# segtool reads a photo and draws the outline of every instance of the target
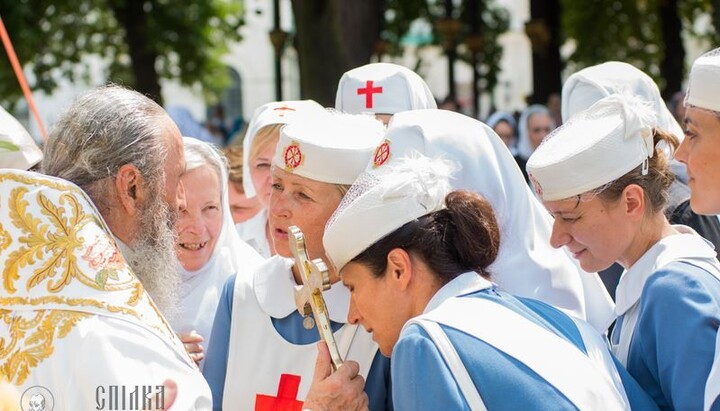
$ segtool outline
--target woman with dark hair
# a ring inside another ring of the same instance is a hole
[[[391,358],[394,410],[447,409],[457,410],[514,409],[550,410],[654,409],[652,402],[616,363],[602,337],[587,324],[539,301],[514,297],[498,289],[490,280],[492,276],[488,269],[499,253],[500,230],[490,203],[479,195],[465,191],[449,192],[450,165],[443,160],[416,157],[402,159],[380,171],[368,171],[356,181],[326,226],[323,242],[328,257],[338,270],[351,295],[348,321],[362,326],[372,333],[383,354]]]

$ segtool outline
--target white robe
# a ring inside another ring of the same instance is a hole
[[[90,315],[76,324],[66,337],[56,339],[52,345],[52,356],[38,364],[23,383],[17,386],[20,393],[34,386],[42,386],[49,390],[54,398],[55,410],[93,410],[105,403],[105,409],[109,409],[110,403],[116,394],[111,395],[111,386],[126,387],[125,400],[130,401],[130,394],[136,387],[151,386],[152,397],[162,389],[156,387],[169,378],[177,383],[178,391],[173,410],[210,410],[212,405],[209,387],[199,371],[183,358],[184,354],[171,347],[164,338],[133,322],[100,315]],[[5,333],[0,332],[0,338],[8,338]],[[33,316],[38,312],[25,312]]]
[[[0,369],[21,393],[33,386],[41,386],[51,392],[46,401],[53,400],[55,410],[92,410],[100,406],[95,395],[125,388],[127,401],[136,387],[151,386],[154,394],[167,378],[176,382],[178,391],[173,410],[208,410],[212,407],[209,387],[175,335],[123,258],[108,228],[87,196],[77,187],[65,181],[28,172],[0,170],[0,193],[9,193],[0,197],[0,270],[3,274],[0,297]]]

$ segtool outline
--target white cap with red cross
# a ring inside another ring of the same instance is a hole
[[[343,75],[339,82],[336,97],[335,109],[352,114],[370,113],[377,114],[394,114],[402,111],[437,108],[436,102],[429,88],[422,78],[410,69],[399,65],[387,63],[373,63],[350,70]]]
[[[280,132],[280,137],[273,160],[274,166],[287,172],[321,182],[350,185],[367,166],[375,149],[384,135],[383,124],[371,116],[324,112],[306,116],[283,127]]]

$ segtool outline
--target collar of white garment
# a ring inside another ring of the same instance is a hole
[[[450,298],[469,294],[478,291],[492,287],[493,283],[483,278],[475,272],[468,272],[460,275],[445,285],[435,293],[425,308],[424,313],[428,313],[439,306],[445,301]]]
[[[639,301],[646,281],[654,272],[671,262],[679,260],[688,261],[702,261],[713,262],[716,258],[716,253],[712,244],[697,234],[692,228],[682,225],[674,225],[673,227],[680,233],[663,238],[652,246],[639,260],[623,273],[616,290],[616,305],[615,312],[617,316],[622,315]]]
[[[292,273],[292,267],[295,260],[275,255],[262,264],[254,274],[253,283],[254,291],[259,304],[264,312],[274,318],[285,318],[296,310],[294,291],[297,284]],[[322,292],[331,320],[338,323],[346,323],[349,309],[350,295],[349,291],[341,282],[337,282],[328,290]]]

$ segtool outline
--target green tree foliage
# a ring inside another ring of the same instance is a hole
[[[235,0],[185,0],[181,2],[162,0],[0,0],[0,14],[10,35],[19,59],[31,71],[30,88],[50,93],[57,87],[60,77],[72,81],[89,76],[89,68],[81,64],[86,56],[96,55],[108,62],[106,72],[107,80],[129,86],[160,100],[160,79],[176,79],[186,86],[197,86],[211,98],[227,82],[227,74],[220,58],[227,50],[227,43],[240,40],[238,29],[242,22],[242,4]],[[0,104],[12,104],[20,97],[20,90],[7,58],[0,56]]]
[[[683,21],[684,26],[688,33],[697,38],[705,40],[715,46],[720,45],[720,3],[716,0],[681,0],[679,3],[679,13]],[[697,24],[701,22],[707,23],[708,16],[711,19],[709,24]]]
[[[681,63],[677,64],[678,59],[682,60],[685,54],[679,31],[692,37],[706,41],[712,45],[720,44],[720,1],[714,0],[588,0],[582,1],[562,0],[562,25],[566,38],[575,41],[575,49],[568,59],[580,68],[610,60],[619,60],[629,62],[651,75],[656,81],[666,97],[677,89],[684,78],[687,67]],[[670,7],[675,14],[672,19],[663,21],[662,9]],[[677,30],[673,21],[682,21],[682,30]],[[662,24],[670,24],[664,31]],[[664,39],[663,32],[670,37]]]
[[[658,63],[662,57],[661,38],[657,9],[659,0],[646,0],[642,1],[628,0],[562,0],[562,26],[566,39],[574,40],[575,47],[568,59],[581,67],[588,66],[611,60],[616,60],[628,62],[656,77],[659,73]]]
[[[498,41],[499,37],[509,29],[510,17],[508,10],[503,7],[498,5],[495,0],[484,1],[484,6],[480,10],[480,14],[479,18],[482,43],[482,47],[480,53],[479,73],[483,80],[482,88],[490,92],[495,88],[498,82],[498,76],[500,72],[500,64],[502,57],[503,49]],[[470,62],[469,50],[465,50],[459,57],[466,62]],[[462,16],[462,20],[466,22],[469,17],[465,16],[465,12],[466,8],[463,8]],[[464,30],[464,37],[470,34],[469,28],[465,25]]]
[[[479,55],[479,71],[483,80],[481,87],[490,93],[497,84],[503,50],[498,41],[499,36],[509,29],[510,16],[508,10],[497,4],[497,0],[462,0],[455,9],[455,13],[453,17],[458,19],[461,23],[457,41],[459,54],[457,58],[470,64],[471,59],[470,52],[467,47],[463,47],[463,42],[472,33],[468,22],[471,18],[467,13],[469,1],[477,1],[482,3],[482,7],[476,7],[479,13],[477,17],[482,41],[482,46]],[[444,0],[386,0],[383,29],[380,36],[385,43],[385,52],[393,56],[400,56],[403,51],[403,40],[408,33],[412,23],[421,20],[432,26],[432,34],[425,45],[439,45],[442,40],[435,23],[444,16]]]

